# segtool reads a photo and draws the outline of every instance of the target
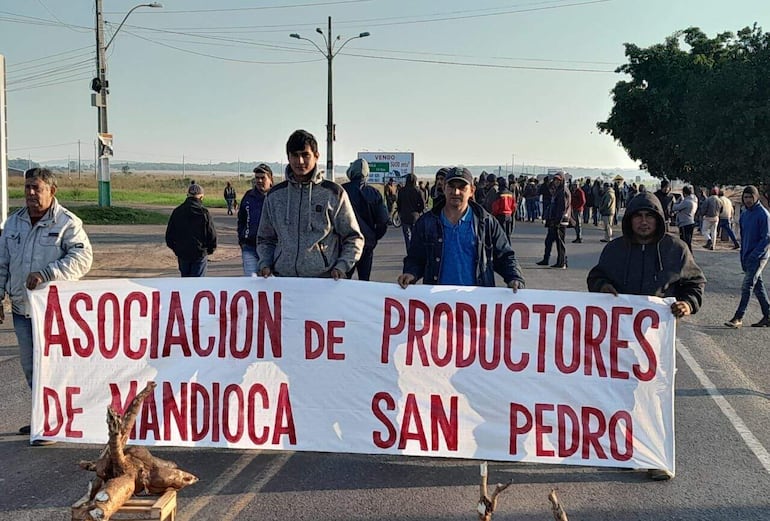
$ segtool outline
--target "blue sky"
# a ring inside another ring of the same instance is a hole
[[[333,36],[344,39],[369,30],[371,37],[350,41],[334,60],[335,164],[346,165],[360,151],[413,151],[416,165],[466,164],[528,164],[632,169],[635,165],[611,137],[597,133],[595,122],[606,119],[611,107],[610,89],[623,77],[612,71],[624,61],[624,41],[649,47],[678,30],[697,25],[710,36],[726,30],[735,31],[754,22],[770,31],[770,3],[766,0],[477,0],[473,2],[454,0],[217,0],[165,0],[163,9],[137,8],[108,50],[109,128],[115,137],[115,161],[197,162],[242,161],[283,161],[285,140],[296,127],[315,133],[325,162],[327,62],[310,42],[288,38],[294,32],[324,45],[316,26],[326,30],[327,16],[333,17]],[[44,160],[76,158],[80,139],[83,158],[92,158],[97,122],[96,109],[90,106],[89,79],[95,75],[94,0],[0,0],[0,53],[6,57],[9,156]],[[136,1],[104,0],[108,37]]]

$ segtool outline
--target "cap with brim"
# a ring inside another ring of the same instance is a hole
[[[468,184],[473,184],[473,177],[470,171],[466,168],[459,167],[455,167],[450,169],[444,181],[448,184],[451,180],[461,180]]]
[[[265,164],[266,163],[262,163],[258,165],[258,166],[254,168],[253,173],[257,174],[258,173],[263,173],[272,176],[273,173],[269,165]]]

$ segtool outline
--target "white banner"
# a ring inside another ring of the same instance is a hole
[[[286,278],[190,278],[186,279],[126,279],[52,283],[31,292],[35,345],[32,438],[89,443],[106,442],[105,410],[111,404],[120,411],[149,380],[158,386],[144,404],[132,437],[136,444],[274,449],[375,454],[393,454],[674,470],[674,427],[675,321],[668,307],[673,299],[553,291],[417,286],[403,290],[394,284]]]

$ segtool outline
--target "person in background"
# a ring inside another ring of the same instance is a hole
[[[19,358],[28,386],[32,389],[33,375],[33,329],[27,293],[36,290],[41,283],[52,281],[78,280],[87,274],[91,267],[93,259],[93,251],[82,222],[76,215],[59,204],[55,196],[57,191],[57,181],[53,172],[44,168],[31,168],[24,173],[24,185],[25,205],[8,216],[0,236],[0,323],[4,323],[5,315],[2,303],[7,295],[11,299],[13,325],[19,348]],[[19,434],[30,435],[30,425],[19,428]],[[51,445],[52,441],[37,440],[33,445]]]
[[[391,216],[393,213],[393,207],[396,202],[399,186],[392,177],[390,177],[384,187],[385,199],[387,206],[388,215]]]
[[[167,225],[165,236],[166,245],[173,251],[176,256],[181,277],[202,277],[206,275],[207,267],[207,256],[213,254],[217,246],[217,236],[215,227],[207,209],[203,206],[202,201],[204,194],[203,188],[197,184],[191,184],[188,188],[186,200],[173,210]]]
[[[491,213],[499,222],[510,242],[515,227],[515,219],[514,215],[517,208],[517,203],[514,194],[509,190],[507,182],[505,178],[501,177],[497,181],[497,188],[494,199],[490,202]]]
[[[664,215],[666,226],[670,223],[672,212],[673,198],[671,191],[669,180],[663,179],[660,184],[660,188],[653,194],[658,198],[664,213]]]
[[[570,183],[570,189],[571,197],[570,201],[572,218],[571,220],[575,229],[576,237],[572,242],[575,243],[582,243],[582,221],[584,209],[586,204],[585,193],[578,183]]]
[[[721,231],[724,230],[733,244],[733,249],[736,250],[740,248],[740,246],[732,229],[732,224],[734,213],[734,206],[732,201],[727,197],[725,195],[724,191],[720,189],[718,194],[721,201],[722,202],[721,211],[719,215],[718,230],[716,236],[718,237]]]
[[[725,325],[734,329],[741,328],[751,295],[753,291],[759,303],[763,315],[761,320],[751,325],[753,327],[770,327],[770,303],[768,299],[768,294],[762,279],[762,273],[770,257],[770,213],[760,203],[758,189],[752,185],[744,187],[742,195],[742,201],[745,208],[739,219],[739,223],[741,239],[740,248],[740,261],[744,276],[741,288],[741,299],[734,315]]]
[[[445,200],[444,189],[444,181],[448,171],[448,169],[443,167],[436,172],[433,186],[430,193],[431,199],[431,203],[432,207],[442,204]]]
[[[354,211],[359,227],[364,238],[364,244],[362,253],[354,268],[345,274],[352,279],[353,273],[357,271],[359,280],[366,281],[370,280],[373,261],[373,253],[379,239],[383,237],[387,231],[389,215],[381,194],[377,189],[367,184],[367,180],[370,172],[368,163],[365,159],[359,158],[350,164],[346,172],[349,182],[342,185],[347,194]]]
[[[661,297],[674,297],[675,301],[670,308],[672,313],[677,319],[696,313],[701,307],[706,279],[686,245],[679,239],[666,233],[664,214],[657,197],[652,194],[641,193],[630,200],[622,220],[622,237],[613,240],[603,248],[597,265],[590,270],[587,277],[588,291],[614,294],[646,295]],[[673,479],[674,475],[663,469],[649,469],[648,477],[656,481]]]
[[[236,192],[234,188],[229,181],[228,181],[224,190],[223,195],[227,205],[227,215],[233,215],[233,211],[235,204],[236,196]]]
[[[417,188],[416,177],[414,174],[408,174],[404,186],[398,193],[397,207],[401,223],[401,227],[405,243],[406,251],[409,249],[413,233],[413,229],[415,224],[425,208],[425,203],[422,195]]]
[[[364,246],[364,240],[348,196],[340,185],[324,179],[322,170],[316,168],[319,155],[317,141],[313,135],[304,130],[295,130],[285,144],[288,162],[285,172],[285,180],[272,188],[265,199],[257,235],[257,251],[261,276],[303,277],[344,279],[360,257]]]
[[[404,289],[422,279],[425,284],[495,287],[495,272],[502,276],[507,286],[514,291],[524,288],[524,280],[510,244],[498,222],[477,203],[471,200],[474,193],[473,176],[467,168],[456,167],[451,169],[446,177],[446,201],[420,217],[415,227],[414,234],[404,261],[403,273],[397,279],[398,284]]]
[[[600,242],[611,242],[613,231],[612,227],[614,218],[616,211],[616,202],[614,190],[609,183],[604,183],[604,188],[602,193],[598,210],[601,217],[604,228],[605,236]]]
[[[682,189],[682,196],[673,202],[672,209],[676,217],[676,224],[679,230],[680,239],[687,244],[688,248],[692,253],[692,241],[695,224],[695,215],[697,211],[698,204],[697,199],[693,194],[691,186],[685,185]]]
[[[717,238],[717,229],[719,220],[719,216],[722,210],[722,201],[718,195],[718,188],[715,187],[711,189],[710,196],[704,201],[703,205],[701,234],[708,240],[704,247],[710,250],[714,250]]]
[[[253,276],[259,272],[256,245],[259,223],[265,198],[273,183],[273,172],[267,164],[261,163],[253,171],[252,188],[244,194],[237,215],[237,226],[238,242],[241,249],[242,263],[245,276]]]
[[[570,193],[565,188],[564,184],[565,172],[559,171],[550,178],[551,194],[545,221],[547,232],[545,239],[544,255],[543,259],[535,264],[543,266],[548,266],[553,243],[555,243],[557,252],[557,260],[550,268],[564,269],[568,267],[566,252],[566,228],[571,214],[570,201]]]
[[[537,181],[535,177],[528,179],[523,191],[523,196],[526,204],[527,222],[534,222],[539,218],[538,197],[539,199]]]
[[[595,206],[595,202],[593,197],[593,193],[591,183],[591,179],[587,177],[584,183],[581,188],[583,190],[585,202],[583,214],[583,224],[588,224],[591,217],[591,213],[596,211]]]

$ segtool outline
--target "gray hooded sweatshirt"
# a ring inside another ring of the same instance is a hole
[[[334,267],[344,273],[349,272],[360,257],[363,249],[364,239],[359,227],[351,204],[346,193],[340,185],[323,179],[323,175],[317,168],[313,171],[310,181],[303,183],[297,181],[291,168],[287,166],[285,174],[286,180],[274,186],[265,198],[257,235],[257,250],[260,270],[267,266],[277,276],[325,278],[331,276],[331,271]]]

